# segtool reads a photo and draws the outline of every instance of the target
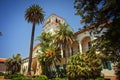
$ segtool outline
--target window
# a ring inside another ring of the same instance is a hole
[[[88,42],[88,49],[92,48],[91,47],[91,42]]]
[[[111,62],[109,61],[102,61],[103,63],[102,62],[102,67],[103,69],[107,69],[111,70],[112,69],[111,64]]]
[[[56,23],[60,23],[60,19],[59,21],[56,17]]]
[[[56,23],[58,23],[58,19],[56,17]]]

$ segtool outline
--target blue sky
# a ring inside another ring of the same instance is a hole
[[[73,4],[74,4],[74,0],[0,0],[0,32],[4,33],[2,34],[4,35],[0,36],[0,58],[6,58],[10,57],[14,54],[20,53],[22,57],[23,58],[27,57],[29,54],[30,39],[31,33],[32,24],[27,22],[24,17],[25,11],[29,6],[33,4],[37,4],[41,6],[42,7],[44,12],[45,12],[45,19],[53,13],[65,19],[66,19],[67,23],[73,28],[75,32],[78,31],[78,28],[82,27],[80,23],[80,17],[75,15],[75,10]],[[42,26],[45,24],[40,24],[36,26],[35,34],[35,38],[40,35],[40,34],[42,31]],[[36,39],[34,42],[34,45],[38,43],[38,42]]]

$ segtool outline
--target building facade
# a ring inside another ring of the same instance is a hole
[[[5,63],[7,59],[5,58],[0,58],[0,72],[5,73],[6,72],[7,66],[6,67]]]
[[[67,59],[71,56],[74,55],[75,52],[78,52],[83,53],[87,51],[91,46],[90,41],[94,40],[96,38],[94,34],[89,32],[93,31],[91,30],[94,29],[94,25],[80,30],[77,32],[74,33],[77,35],[77,41],[73,43],[71,47],[68,49],[71,51],[66,51],[62,50],[61,53],[61,63],[57,63],[57,65],[61,68],[63,68],[66,63],[65,58],[63,54],[65,54],[65,55]],[[45,25],[43,27],[43,31],[46,32],[52,32],[50,33],[55,34],[55,31],[59,28],[57,28],[59,25],[59,23],[64,24],[66,23],[66,20],[65,19],[60,17],[55,14],[53,14],[49,16],[45,21]],[[116,80],[116,77],[114,69],[113,71],[114,65],[109,61],[107,61],[106,64],[101,65],[103,66],[103,68],[101,72],[104,76],[106,80]],[[40,49],[40,45],[36,45],[33,50],[33,63],[36,60],[37,68],[36,66],[36,68],[38,72],[36,72],[36,75],[40,74],[41,72],[40,66],[37,60],[36,59],[37,59],[36,57],[37,53]],[[105,31],[107,30],[105,29],[104,28],[100,34],[98,34],[99,36]],[[26,63],[24,63],[23,66],[28,66],[28,62]],[[26,61],[26,59],[23,59],[23,61]],[[105,24],[100,24],[103,25]]]

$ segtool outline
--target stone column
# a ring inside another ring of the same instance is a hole
[[[80,41],[79,42],[79,50],[81,54],[82,52],[82,45]]]

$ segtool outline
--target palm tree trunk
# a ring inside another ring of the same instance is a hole
[[[29,58],[28,71],[28,75],[31,75],[31,69],[32,57],[33,45],[34,37],[35,27],[35,23],[33,23],[31,36],[30,49]]]

